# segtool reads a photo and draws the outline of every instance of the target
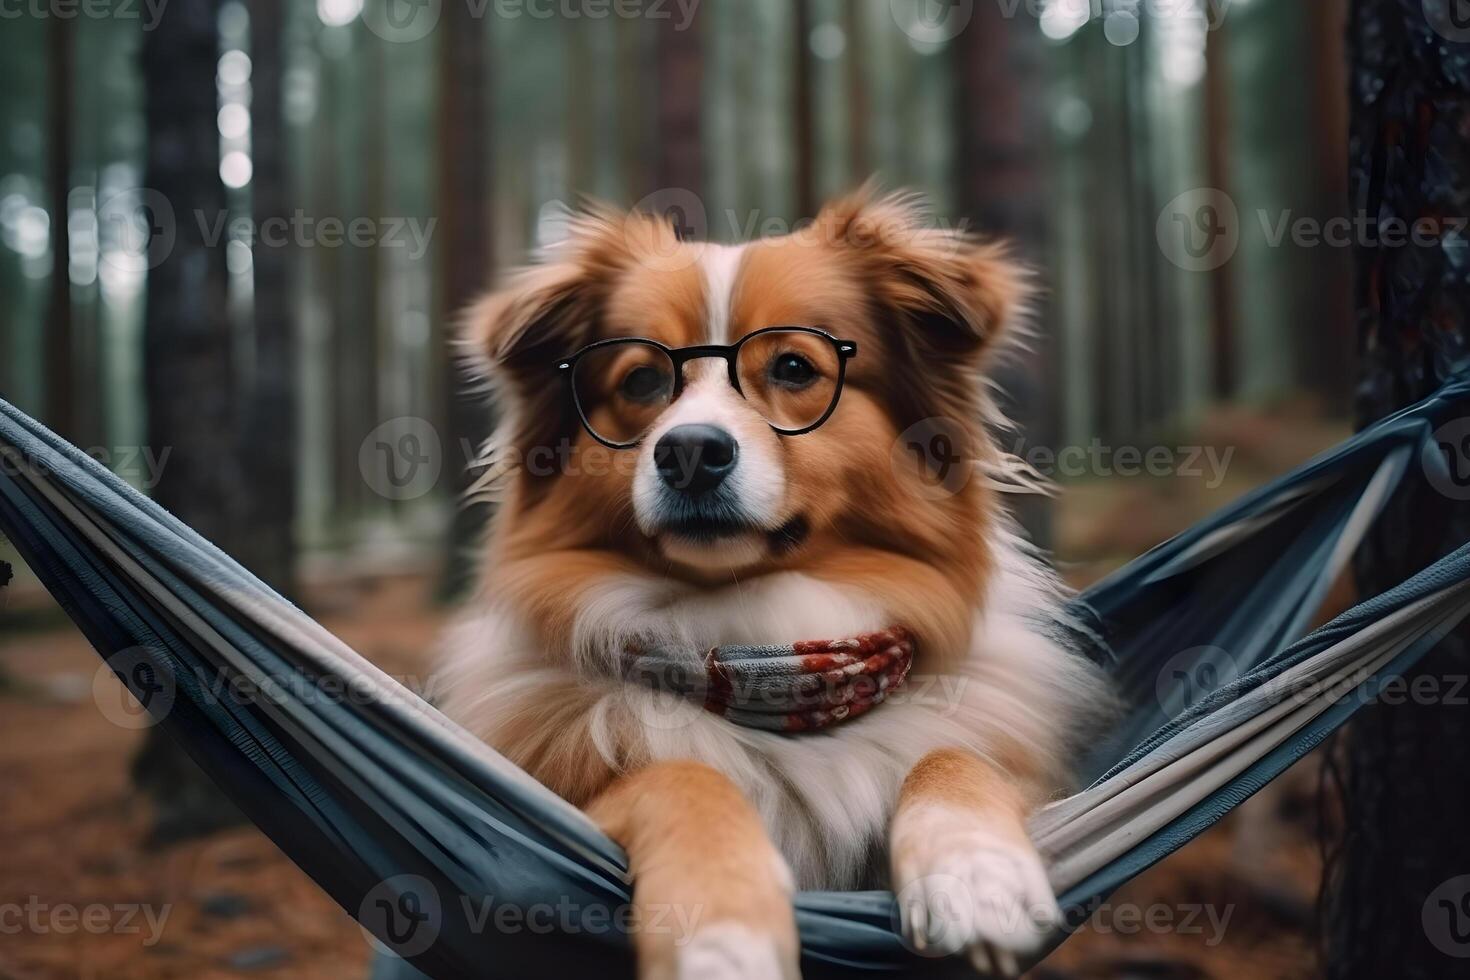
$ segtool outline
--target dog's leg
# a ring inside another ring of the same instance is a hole
[[[700,763],[677,761],[656,764],[616,780],[586,811],[629,854],[638,924],[633,938],[642,980],[795,980],[799,976],[797,939],[792,904],[793,883],[789,869],[767,837],[758,815],[728,778]]]
[[[1011,976],[1018,974],[1018,956],[1037,951],[1050,929],[1062,921],[1040,857],[1024,829],[1030,806],[1013,777],[974,755],[960,750],[939,750],[924,757],[909,774],[902,787],[890,835],[891,870],[905,936],[916,949],[937,955],[967,951],[976,969],[988,974]]]

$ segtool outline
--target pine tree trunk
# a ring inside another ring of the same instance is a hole
[[[51,276],[44,349],[46,389],[46,423],[55,431],[68,438],[78,439],[72,383],[73,371],[73,325],[69,264],[69,197],[72,165],[71,140],[73,73],[76,27],[72,19],[55,15],[48,24],[48,99],[49,149],[48,172],[50,198]]]
[[[438,349],[446,353],[443,361],[445,436],[441,441],[445,459],[445,473],[454,495],[454,517],[450,526],[441,595],[448,600],[457,597],[473,584],[481,543],[489,515],[489,504],[463,499],[474,478],[467,456],[477,453],[492,431],[486,396],[476,393],[458,360],[452,356],[451,320],[477,295],[492,285],[491,190],[491,154],[487,135],[489,88],[484,20],[471,15],[469,4],[447,3],[437,35],[442,46],[439,91],[438,203],[441,279],[439,286]]]
[[[225,212],[226,198],[219,175],[216,78],[218,0],[199,0],[170,10],[144,38],[142,56],[148,138],[145,185],[168,205],[155,215],[155,227],[173,225],[173,246],[149,272],[144,350],[147,441],[156,453],[169,452],[153,494],[158,503],[229,553],[237,552],[249,530],[241,527],[241,482],[235,451],[235,406],[223,241],[212,244],[205,237]],[[134,780],[155,802],[154,840],[164,840],[200,833],[239,820],[239,813],[170,738],[154,728],[133,764]]]
[[[1329,881],[1328,975],[1339,980],[1464,977],[1470,948],[1470,878],[1455,895],[1453,879],[1470,873],[1470,835],[1464,831],[1470,800],[1470,708],[1449,695],[1470,672],[1470,630],[1462,627],[1421,663],[1417,673],[1436,680],[1441,697],[1411,697],[1366,707],[1348,732],[1342,777],[1345,828]],[[1389,222],[1470,216],[1470,33],[1435,13],[1454,9],[1453,0],[1356,0],[1351,19],[1351,185],[1353,213],[1377,220],[1376,233],[1387,234]],[[1432,392],[1467,354],[1470,287],[1463,258],[1464,240],[1446,234],[1429,244],[1392,247],[1371,241],[1358,246],[1356,294],[1362,373],[1357,402],[1359,422],[1366,425]],[[1355,569],[1363,595],[1378,594],[1470,538],[1470,502],[1437,491],[1416,464],[1360,553]],[[1445,453],[1464,452],[1461,440],[1440,439]],[[1449,460],[1463,471],[1470,459]]]
[[[683,189],[700,195],[704,184],[704,169],[701,128],[702,56],[700,32],[707,16],[701,7],[691,23],[678,30],[674,18],[660,19],[657,55],[657,121],[659,152],[656,170],[660,190]]]
[[[814,90],[810,37],[814,25],[810,0],[793,0],[794,20],[792,105],[795,211],[793,218],[798,221],[814,218],[818,204],[816,200]]]
[[[241,456],[249,463],[241,469],[247,488],[241,497],[250,534],[242,536],[243,551],[235,555],[246,567],[278,590],[289,594],[294,591],[296,476],[295,326],[288,274],[289,257],[285,243],[263,243],[258,233],[253,255],[254,297],[254,374],[243,398]],[[252,73],[251,132],[253,210],[256,230],[289,218],[281,96],[281,40],[284,28],[282,0],[250,0]]]
[[[958,216],[972,232],[1010,240],[1021,260],[1035,268],[1047,268],[1045,217],[1040,177],[1044,170],[1044,114],[1039,103],[1043,88],[1040,35],[1034,18],[1005,16],[999,4],[976,4],[972,20],[952,41],[956,152],[955,175]],[[1047,360],[1040,349],[999,367],[996,380],[1006,399],[1006,411],[1024,430],[1029,443],[1046,445],[1054,440],[1056,406],[1046,403],[1042,392],[1059,390],[1041,377]],[[1049,508],[1041,498],[1021,495],[1016,514],[1034,539],[1043,544],[1049,540]],[[1048,307],[1043,296],[1036,306],[1038,334],[1046,343]]]

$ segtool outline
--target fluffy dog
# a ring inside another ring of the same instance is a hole
[[[794,888],[893,887],[908,942],[926,953],[967,952],[980,970],[1009,973],[1059,919],[1043,862],[1025,831],[1028,814],[1067,785],[1067,760],[1107,702],[1098,671],[1064,641],[1058,586],[1007,517],[1000,496],[1028,483],[995,444],[1001,420],[985,387],[985,372],[1017,335],[1030,290],[1003,247],[928,225],[915,198],[865,189],[827,206],[811,224],[789,235],[732,246],[684,241],[657,217],[595,209],[574,219],[568,237],[469,311],[465,341],[493,384],[501,415],[494,460],[502,500],[491,529],[481,591],[449,636],[438,687],[445,712],[592,817],[629,853],[637,907],[680,904],[699,911],[691,935],[636,932],[641,977],[798,977],[798,948],[791,903]]]

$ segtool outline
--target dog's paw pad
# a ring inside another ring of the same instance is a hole
[[[796,976],[794,966],[782,952],[776,939],[737,923],[719,923],[699,929],[676,953],[676,980],[769,980]]]

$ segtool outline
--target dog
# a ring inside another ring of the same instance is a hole
[[[1026,833],[1028,815],[1067,786],[1069,758],[1103,718],[1106,682],[1065,637],[1062,588],[1008,518],[1001,496],[1034,485],[997,446],[1002,421],[985,378],[1022,333],[1032,287],[1004,246],[931,225],[920,198],[866,187],[825,206],[813,221],[789,234],[734,246],[685,241],[666,220],[592,205],[570,221],[566,237],[467,313],[461,339],[491,384],[500,414],[487,480],[499,488],[479,592],[449,632],[436,686],[444,712],[587,814],[628,852],[636,909],[697,909],[689,934],[634,929],[640,977],[797,978],[800,964],[792,901],[795,888],[893,887],[906,942],[927,955],[967,953],[979,971],[1011,975],[1061,921],[1043,861]]]

